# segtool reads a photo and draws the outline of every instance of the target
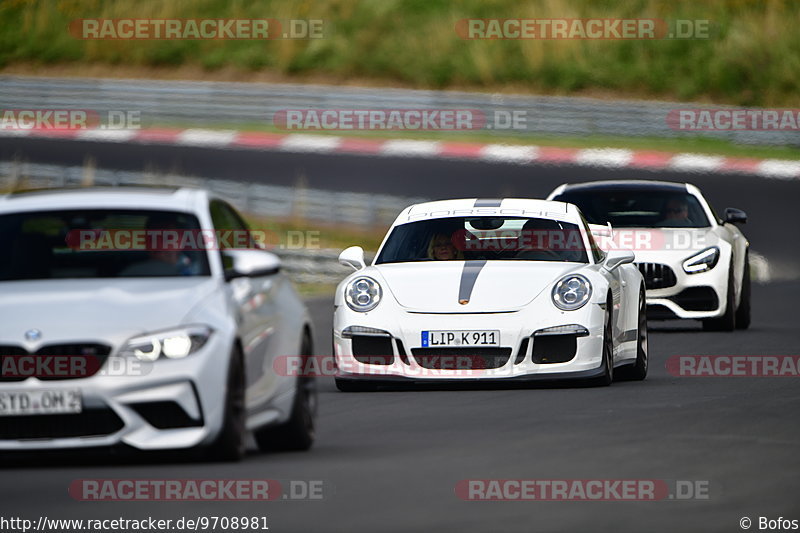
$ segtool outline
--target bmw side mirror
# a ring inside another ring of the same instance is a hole
[[[225,268],[225,280],[229,281],[236,278],[267,276],[275,274],[279,272],[281,267],[281,262],[279,257],[272,253],[266,251],[254,249],[237,249],[223,251],[223,260]]]
[[[359,270],[365,268],[364,251],[360,246],[352,246],[342,251],[339,257],[339,263],[343,265],[351,267],[355,270]]]
[[[725,208],[725,222],[728,223],[735,224],[739,223],[744,224],[747,222],[747,214],[743,211],[739,209],[733,208]]]
[[[603,266],[606,270],[611,271],[623,264],[628,264],[633,262],[635,258],[634,252],[630,250],[613,250],[608,252],[604,261]]]

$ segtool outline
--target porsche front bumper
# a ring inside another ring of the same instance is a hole
[[[334,318],[334,353],[339,379],[439,381],[561,379],[589,378],[603,373],[602,350],[605,310],[599,305],[590,303],[578,311],[564,312],[555,309],[542,311],[533,309],[496,313],[428,313],[397,310],[368,313],[355,313],[345,306],[337,307]],[[456,346],[437,348],[423,346],[422,332],[438,330],[467,331],[499,330],[500,341],[498,346]],[[559,333],[551,328],[569,325],[568,332]]]

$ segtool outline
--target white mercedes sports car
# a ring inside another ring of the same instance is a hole
[[[459,199],[414,205],[404,210],[392,225],[371,266],[365,266],[363,250],[356,246],[343,250],[339,261],[357,270],[341,282],[335,293],[334,344],[338,389],[345,391],[366,390],[388,381],[579,379],[585,378],[607,386],[617,376],[643,380],[647,373],[648,353],[644,283],[630,250],[605,253],[595,244],[589,227],[575,206],[560,202],[510,198],[506,199]]]
[[[0,247],[8,252],[0,267],[0,450],[30,450],[121,445],[141,450],[195,449],[214,459],[235,460],[243,456],[248,431],[252,431],[261,449],[307,449],[313,441],[316,395],[313,379],[275,375],[273,357],[312,353],[310,321],[307,310],[280,269],[279,258],[248,241],[253,236],[237,212],[223,200],[203,190],[159,188],[92,188],[16,193],[0,196]]]
[[[724,218],[719,217],[697,188],[691,184],[651,181],[599,181],[570,185],[561,185],[547,198],[576,204],[591,224],[611,224],[613,234],[610,239],[599,239],[599,243],[634,248],[638,265],[646,281],[648,317],[652,320],[677,319],[697,319],[702,321],[704,329],[729,331],[748,328],[750,323],[750,276],[748,256],[749,243],[737,225],[746,223],[747,215],[739,209],[726,208]]]

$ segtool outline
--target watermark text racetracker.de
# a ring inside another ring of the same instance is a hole
[[[69,31],[73,38],[84,40],[230,40],[319,39],[325,37],[325,22],[320,19],[280,19],[268,18],[246,19],[219,19],[215,18],[185,19],[119,18],[121,19],[76,19],[69,24]]]
[[[454,490],[458,498],[467,501],[638,501],[685,500],[710,500],[710,482],[706,480],[623,479],[469,479],[458,481]]]
[[[585,249],[583,235],[579,230],[565,229],[473,230],[460,229],[451,235],[451,242],[456,249],[463,251],[569,251],[579,252]],[[664,251],[696,250],[707,246],[705,233],[690,229],[680,228],[663,229],[641,228],[624,229],[620,230],[605,227],[592,232],[595,241],[603,250]]]
[[[666,368],[670,375],[680,377],[800,377],[800,355],[674,355],[667,359]]]
[[[528,110],[495,110],[488,113],[478,109],[424,108],[379,108],[372,109],[316,108],[286,109],[277,111],[272,118],[273,125],[279,129],[291,131],[457,131],[484,130],[526,130],[528,123]]]
[[[654,19],[588,18],[545,18],[525,19],[503,18],[487,18],[485,19],[462,19],[457,22],[455,28],[456,34],[463,39],[478,39],[501,40],[514,39],[554,40],[563,39],[594,40],[705,39],[711,38],[712,22],[704,19],[699,20],[681,19],[672,20]]]
[[[111,130],[141,129],[141,112],[137,110],[122,109],[114,110],[70,109],[41,108],[32,108],[28,109],[0,109],[0,130],[22,131],[31,130],[88,130],[92,129]]]
[[[112,377],[144,376],[152,372],[152,363],[131,357],[113,356],[107,357],[91,353],[82,353],[51,355],[47,354],[5,354],[0,348],[0,378],[7,380],[22,380],[32,377],[39,379],[72,379],[89,377],[94,375]],[[0,393],[0,412],[4,409],[2,404],[4,400]]]
[[[744,131],[789,131],[800,132],[800,109],[776,109],[719,108],[715,109],[703,108],[701,109],[672,109],[666,116],[666,123],[671,129],[681,131],[705,131],[709,132]]]
[[[150,501],[173,502],[208,501],[240,501],[263,502],[285,500],[304,501],[325,499],[329,484],[323,480],[230,479],[76,479],[69,484],[68,493],[74,499],[80,501],[100,501],[135,502]]]
[[[320,247],[320,230],[289,230],[285,232],[277,232],[269,230],[179,229],[117,229],[113,228],[99,229],[71,229],[67,234],[65,240],[68,247],[77,251],[149,251],[153,252],[222,250],[229,249],[316,249]]]

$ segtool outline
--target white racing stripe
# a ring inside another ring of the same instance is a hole
[[[606,149],[584,149],[579,151],[575,159],[576,163],[584,165],[607,167],[624,167],[629,165],[633,158],[633,151],[624,149],[614,149],[608,148]]]
[[[773,178],[787,179],[798,178],[800,177],[800,161],[776,160],[765,160],[758,164],[756,172],[760,175]]]
[[[176,144],[196,146],[227,146],[231,144],[239,132],[232,130],[216,130],[194,129],[186,129],[177,136]]]
[[[399,139],[386,141],[381,147],[379,151],[381,154],[388,155],[409,156],[428,157],[440,154],[440,142],[430,141],[406,140]]]
[[[718,169],[725,163],[725,158],[720,156],[709,156],[697,154],[683,153],[673,157],[668,164],[668,168],[675,170],[692,172],[713,171]]]
[[[281,149],[293,152],[333,152],[340,144],[343,138],[336,136],[314,135],[304,134],[290,134],[281,143]]]
[[[129,129],[118,129],[114,130],[96,129],[86,129],[78,132],[76,138],[83,140],[93,140],[115,142],[126,142],[132,139],[138,134],[139,130]]]
[[[480,156],[481,160],[500,162],[527,163],[535,160],[538,156],[538,147],[534,146],[522,146],[495,144],[488,144],[481,149]]]

